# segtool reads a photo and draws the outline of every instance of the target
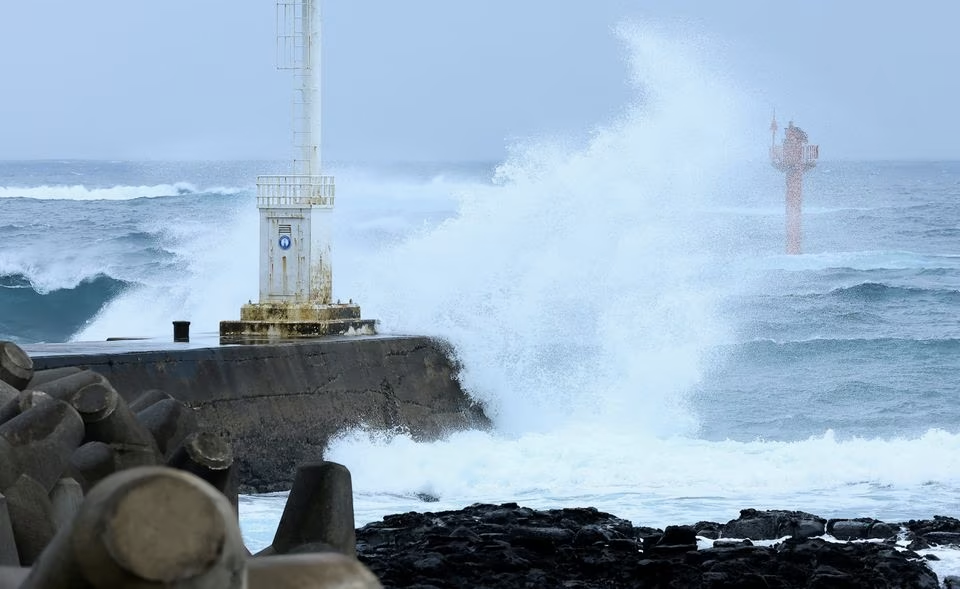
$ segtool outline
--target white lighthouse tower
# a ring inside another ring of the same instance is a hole
[[[277,68],[294,71],[293,131],[294,157],[292,173],[285,175],[257,176],[257,203],[260,219],[259,302],[242,305],[240,321],[222,321],[219,335],[228,338],[262,338],[375,333],[375,321],[361,319],[359,305],[334,303],[332,297],[331,220],[335,199],[335,182],[332,176],[323,175],[320,149],[321,127],[321,14],[319,0],[278,0],[277,5]]]

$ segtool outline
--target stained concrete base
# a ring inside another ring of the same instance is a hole
[[[253,339],[284,339],[296,337],[313,337],[333,335],[376,335],[376,321],[361,319],[360,307],[352,302],[345,304],[325,304],[269,302],[247,304],[241,307],[240,321],[221,321],[220,326],[220,335],[223,343],[248,342]]]
[[[219,326],[223,344],[236,343],[247,343],[264,339],[275,340],[297,337],[315,337],[333,335],[376,335],[376,322],[372,320],[356,320],[303,321],[299,322],[291,321],[280,322],[266,321],[222,321]]]

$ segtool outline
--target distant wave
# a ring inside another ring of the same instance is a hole
[[[773,206],[759,206],[718,206],[707,208],[705,212],[724,215],[751,217],[781,217],[785,214],[783,205]],[[876,207],[851,207],[804,207],[804,214],[821,215],[852,212],[859,213],[888,209],[897,207],[880,206]]]
[[[882,278],[878,281],[869,280],[846,286],[840,286],[824,291],[817,290],[781,293],[762,293],[755,300],[764,302],[779,301],[774,304],[780,304],[784,298],[788,299],[815,302],[821,301],[830,302],[840,301],[846,303],[866,302],[871,303],[882,303],[892,301],[903,301],[913,299],[935,300],[939,302],[960,304],[960,290],[940,287],[929,281],[927,286],[905,286],[897,284],[890,284],[882,279],[898,282],[897,277],[881,276],[881,271],[867,273],[872,278]],[[942,276],[940,272],[931,272],[932,277]],[[823,280],[828,284],[832,281],[830,276]],[[925,272],[918,272],[917,275],[924,276]]]
[[[796,356],[805,356],[826,353],[848,353],[862,355],[868,352],[895,352],[899,350],[925,351],[934,353],[943,352],[960,353],[960,338],[911,339],[907,338],[883,337],[881,338],[814,338],[803,340],[793,340],[783,341],[764,338],[733,345],[734,349],[746,356],[753,357],[775,354],[789,353]]]
[[[845,269],[860,271],[891,269],[895,270],[908,269],[960,269],[960,255],[940,254],[928,254],[905,251],[861,251],[857,252],[836,252],[811,254],[771,256],[760,261],[761,269],[774,270],[799,271]]]
[[[852,214],[859,218],[868,218],[879,212],[900,211],[900,214],[909,213],[921,213],[942,206],[938,203],[921,203],[908,205],[886,204],[874,206],[839,206],[835,207],[821,206],[804,206],[803,211],[804,215],[825,215]],[[784,213],[783,205],[771,206],[757,204],[756,206],[716,206],[710,208],[706,211],[718,214],[751,217],[782,217]]]
[[[894,299],[903,299],[917,297],[926,297],[933,296],[939,298],[955,299],[960,303],[960,291],[952,289],[926,288],[894,286],[875,282],[865,282],[853,286],[838,288],[832,290],[825,295],[808,295],[817,297],[824,296],[846,300],[865,301],[888,301]]]
[[[131,283],[101,274],[83,280],[74,287],[42,292],[34,288],[29,278],[23,274],[0,274],[0,309],[8,310],[0,319],[0,338],[11,339],[25,343],[36,342],[57,342],[66,341],[96,315],[105,304],[123,292]]]
[[[946,268],[922,268],[918,273],[918,275],[923,276],[944,276],[949,274],[952,269]]]
[[[140,198],[152,198],[198,194],[209,194],[228,195],[237,194],[246,190],[238,187],[207,187],[201,188],[187,182],[178,182],[173,184],[163,184],[148,186],[117,186],[106,188],[91,188],[81,185],[61,185],[30,187],[10,187],[0,186],[0,198],[28,198],[42,200],[77,200],[82,201],[105,200],[130,200]]]
[[[956,238],[960,233],[960,229],[953,227],[948,228],[930,229],[922,232],[922,236],[925,238]]]

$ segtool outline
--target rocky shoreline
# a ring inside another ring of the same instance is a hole
[[[743,510],[738,518],[726,523],[708,522],[658,529],[634,526],[631,522],[589,507],[537,511],[511,503],[499,505],[477,504],[461,510],[391,515],[357,530],[357,557],[388,587],[423,589],[455,587],[498,588],[534,587],[587,588],[902,588],[935,589],[942,585],[928,565],[932,555],[922,556],[915,551],[935,546],[960,545],[960,521],[947,517],[893,524],[869,519],[827,519],[805,512]],[[960,587],[960,578],[946,577],[943,587]]]

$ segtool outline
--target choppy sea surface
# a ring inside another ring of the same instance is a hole
[[[873,517],[891,522],[960,512],[960,162],[833,162],[822,145],[823,160],[805,179],[803,255],[784,255],[783,177],[764,161],[765,151],[742,149],[740,110],[731,101],[698,99],[723,95],[695,65],[635,72],[656,92],[582,142],[536,142],[516,147],[504,162],[330,165],[338,185],[334,240],[334,297],[355,299],[386,333],[419,333],[449,339],[464,367],[460,381],[495,419],[494,432],[459,432],[435,443],[416,443],[404,436],[350,431],[328,447],[327,457],[349,466],[354,477],[357,525],[397,512],[457,508],[475,502],[513,501],[533,507],[592,506],[649,526],[735,519],[741,507],[799,509],[827,517]],[[215,332],[219,320],[238,317],[240,305],[257,296],[257,214],[253,187],[257,174],[283,171],[282,162],[210,162],[0,161],[0,337],[26,343],[169,334],[172,319],[190,319],[195,332]],[[283,505],[283,495],[243,497],[242,525],[251,550],[268,545]],[[947,551],[941,570],[955,562]]]

